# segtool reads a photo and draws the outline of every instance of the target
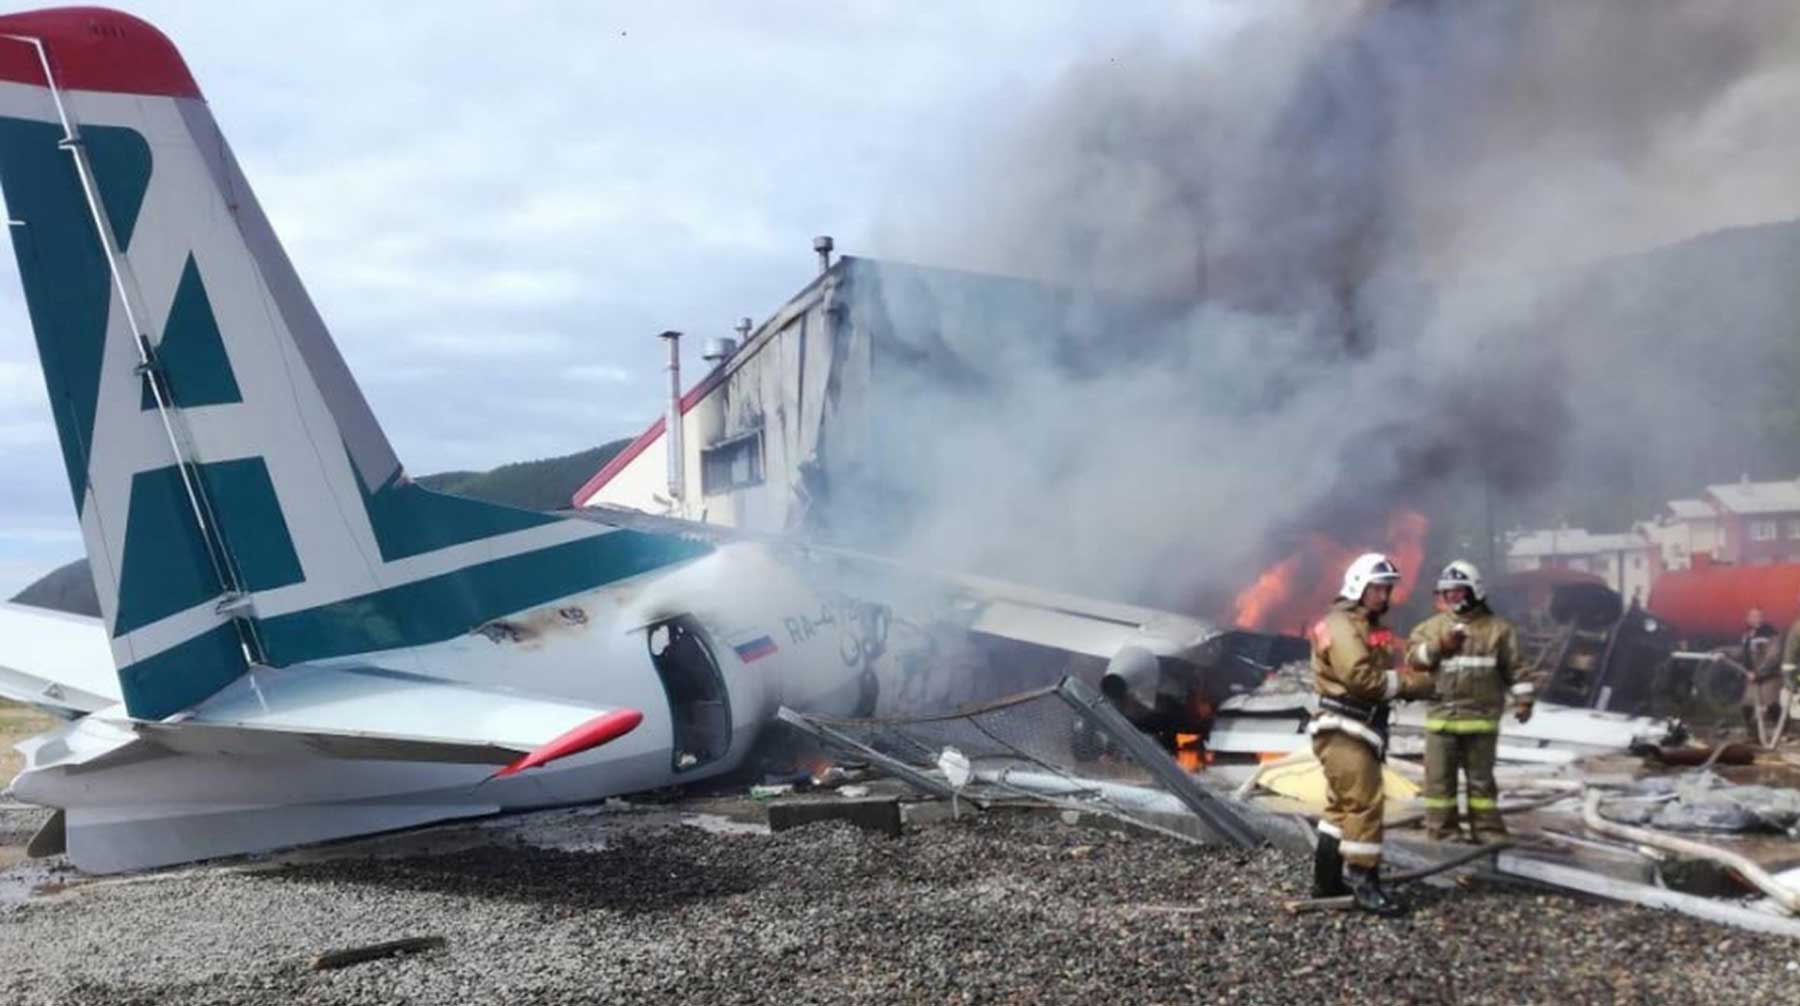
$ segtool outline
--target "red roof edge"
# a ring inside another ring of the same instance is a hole
[[[97,7],[66,7],[0,16],[0,36],[15,36],[0,39],[0,80],[46,86],[45,74],[36,49],[17,38],[37,39],[43,43],[60,89],[96,91],[156,96],[200,98],[200,90],[175,45],[153,25],[123,12]]]
[[[616,455],[597,473],[572,495],[571,502],[577,509],[586,505],[585,501],[615,477],[663,435],[666,425],[666,415],[657,419],[639,436]],[[709,374],[683,395],[680,401],[680,412],[684,416],[695,407],[713,390],[722,384],[726,375],[726,368],[722,365],[713,369]]]

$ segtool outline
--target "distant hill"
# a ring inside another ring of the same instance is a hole
[[[484,472],[454,471],[418,477],[417,483],[433,490],[527,509],[552,510],[567,508],[575,491],[632,441],[627,437],[570,455],[509,464]],[[101,614],[86,558],[61,566],[23,589],[11,599],[18,603],[97,617]]]
[[[625,437],[572,455],[507,464],[486,472],[453,471],[418,477],[418,484],[434,490],[527,509],[552,510],[567,508],[575,491],[632,441]]]
[[[25,588],[10,600],[17,603],[96,617],[101,615],[87,560],[82,558],[57,568]]]

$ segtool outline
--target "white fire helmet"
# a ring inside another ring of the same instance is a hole
[[[1385,554],[1371,552],[1360,555],[1346,569],[1339,597],[1353,601],[1360,600],[1365,589],[1372,584],[1397,584],[1401,578],[1401,571]]]
[[[1472,600],[1479,602],[1485,600],[1485,592],[1480,571],[1473,563],[1465,560],[1456,560],[1447,565],[1441,572],[1436,584],[1436,591],[1443,591],[1461,587],[1468,587]]]

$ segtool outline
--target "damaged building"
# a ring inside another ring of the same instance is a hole
[[[1106,332],[1157,332],[1156,308],[1025,280],[847,256],[830,261],[830,239],[820,238],[821,273],[760,325],[740,321],[736,338],[709,338],[702,349],[708,370],[683,393],[678,365],[680,333],[668,333],[671,376],[668,409],[574,495],[574,505],[620,507],[761,532],[795,532],[853,546],[876,547],[905,534],[913,519],[943,493],[967,489],[946,484],[950,474],[979,467],[982,450],[1004,449],[1004,430],[977,439],[950,421],[944,409],[978,411],[985,400],[1017,390],[1007,353],[1031,351],[1034,372],[1045,364],[1072,376],[1099,366],[1090,355],[1104,351],[1116,365],[1118,349],[1105,343]]]

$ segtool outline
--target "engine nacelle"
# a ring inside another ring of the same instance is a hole
[[[1101,679],[1101,692],[1115,705],[1127,710],[1132,707],[1146,712],[1156,709],[1158,692],[1161,686],[1162,672],[1159,659],[1147,649],[1139,646],[1124,646],[1109,661]]]

